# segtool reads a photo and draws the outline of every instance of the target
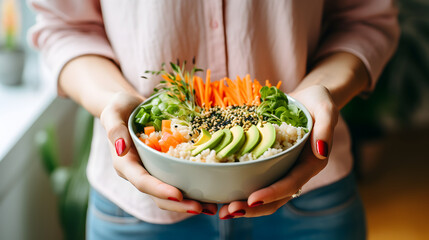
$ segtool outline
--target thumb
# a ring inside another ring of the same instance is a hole
[[[132,145],[132,140],[128,131],[127,123],[130,115],[134,108],[140,104],[142,100],[138,98],[130,97],[129,95],[125,95],[120,96],[116,95],[113,99],[110,104],[108,104],[102,112],[100,116],[101,122],[107,133],[109,140],[115,149],[118,156],[122,156],[126,155]]]
[[[320,104],[321,105],[315,113],[314,111],[314,124],[312,133],[311,138],[311,142],[312,150],[315,156],[320,159],[324,159],[328,158],[329,154],[332,144],[333,132],[338,120],[338,111],[335,105],[329,102],[328,102]]]

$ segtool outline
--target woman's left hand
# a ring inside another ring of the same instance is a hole
[[[306,106],[313,118],[314,124],[311,136],[293,169],[284,178],[265,188],[253,192],[246,201],[235,201],[225,205],[219,210],[219,218],[226,219],[240,217],[255,217],[273,214],[275,212],[292,198],[292,195],[298,192],[304,184],[321,171],[327,164],[329,152],[332,142],[333,131],[337,122],[339,111],[334,103],[330,93],[327,88],[321,85],[314,85],[289,94]]]

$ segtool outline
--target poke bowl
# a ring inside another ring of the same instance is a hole
[[[218,84],[210,81],[210,70],[207,71],[206,83],[192,74],[182,72],[178,66],[175,75],[164,73],[164,90],[141,103],[130,115],[128,125],[130,133],[144,167],[150,174],[164,182],[180,189],[186,198],[212,203],[227,203],[237,200],[245,200],[253,192],[273,183],[286,175],[298,158],[311,132],[313,124],[311,115],[303,105],[293,98],[278,90],[278,86],[262,86],[246,76],[242,81],[239,76],[235,82],[226,78],[219,81],[226,81]],[[184,92],[182,97],[177,98],[172,94],[175,83],[191,90],[189,99]],[[193,101],[196,112],[188,112],[177,105],[182,104],[190,99]],[[239,80],[247,86],[248,92],[239,96]],[[220,91],[226,101],[221,103],[217,100]],[[227,100],[234,97],[228,91],[237,93],[235,99]],[[238,86],[234,91],[230,89],[234,85]],[[221,91],[218,86],[225,83]],[[211,92],[215,97],[206,96]],[[208,86],[213,90],[207,90]]]

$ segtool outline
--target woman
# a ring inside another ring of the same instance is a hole
[[[152,239],[171,237],[205,239],[246,238],[365,239],[365,222],[363,210],[351,172],[352,162],[349,133],[338,111],[353,97],[372,90],[383,67],[393,52],[398,38],[396,12],[390,0],[262,1],[253,0],[217,1],[91,1],[75,0],[66,2],[42,0],[34,0],[30,2],[38,13],[37,23],[31,30],[31,42],[40,49],[47,64],[58,81],[58,94],[71,98],[96,116],[92,146],[87,175],[93,189],[88,214],[88,238],[93,239],[134,239],[140,236]],[[285,82],[280,89],[296,98],[308,108],[314,119],[314,128],[309,142],[294,169],[284,178],[270,186],[252,193],[246,201],[237,201],[221,206],[217,216],[218,206],[183,198],[179,190],[149,175],[141,164],[126,127],[127,118],[133,109],[150,94],[157,82],[140,78],[146,70],[157,70],[162,63],[178,59],[191,61],[195,56],[197,67],[212,69],[212,79],[249,74],[254,78]],[[290,200],[302,188],[303,194],[298,198]]]

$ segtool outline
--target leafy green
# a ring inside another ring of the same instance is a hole
[[[271,123],[274,123],[279,125],[284,122],[296,127],[306,127],[307,123],[307,119],[303,111],[293,104],[289,104],[286,95],[274,86],[271,87],[263,86],[260,91],[262,101],[260,105],[257,109],[257,113],[265,120]]]
[[[135,122],[139,130],[145,126],[155,126],[156,129],[160,128],[162,120],[175,118],[190,122],[195,116],[199,115],[200,110],[195,101],[195,93],[192,79],[194,74],[203,70],[194,67],[191,71],[185,71],[186,60],[181,67],[177,64],[170,62],[170,66],[173,72],[169,74],[165,69],[165,64],[162,64],[160,71],[147,71],[144,73],[149,73],[155,75],[161,75],[165,79],[154,89],[154,93],[161,93],[149,102],[141,107],[135,118]],[[148,114],[150,117],[148,120],[144,113]],[[148,77],[142,76],[143,79]]]

